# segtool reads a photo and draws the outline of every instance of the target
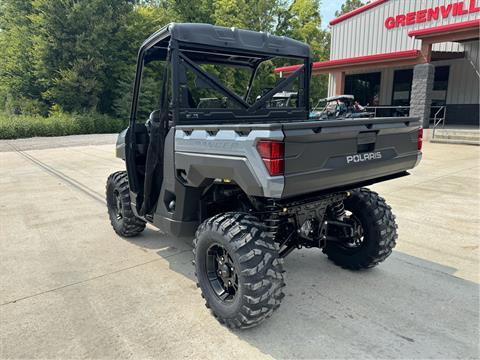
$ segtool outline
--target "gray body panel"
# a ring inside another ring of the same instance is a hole
[[[249,195],[273,198],[281,198],[284,187],[284,176],[271,177],[256,149],[256,143],[260,139],[284,140],[284,135],[280,129],[262,129],[262,126],[257,127],[253,125],[249,129],[239,130],[226,126],[219,126],[214,129],[210,127],[189,127],[179,126],[176,131],[175,138],[175,163],[176,169],[185,171],[189,186],[200,186],[208,179],[230,179],[234,181]]]
[[[153,224],[159,228],[178,237],[191,236],[195,231],[199,224],[198,211],[198,206],[203,188],[197,187],[185,186],[181,183],[176,175],[175,156],[174,146],[175,138],[175,128],[171,128],[166,137],[165,141],[164,164],[164,177],[160,194],[153,219]],[[167,207],[171,200],[175,200],[176,206],[174,212]]]

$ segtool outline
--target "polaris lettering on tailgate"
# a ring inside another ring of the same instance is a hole
[[[366,153],[351,155],[346,157],[347,164],[352,163],[358,163],[368,161],[381,159],[382,157],[382,153],[380,152],[369,152],[371,153]]]
[[[328,160],[325,167],[329,169],[337,169],[344,168],[350,166],[358,166],[370,164],[375,162],[380,161],[390,160],[396,158],[397,154],[394,149],[384,149],[384,150],[369,152],[360,153],[333,157]]]

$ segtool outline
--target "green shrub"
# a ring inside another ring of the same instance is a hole
[[[60,112],[56,112],[47,117],[35,115],[10,115],[0,113],[0,139],[10,139],[41,136],[61,136],[79,134],[108,133],[115,133],[119,132],[127,126],[126,122],[106,115],[95,113],[69,114]]]
[[[18,96],[13,96],[9,94],[0,94],[3,98],[0,102],[0,109],[3,109],[6,113],[10,114],[37,115],[41,115],[46,116],[48,112],[48,106],[44,103],[38,100],[34,99],[29,99],[24,97]]]

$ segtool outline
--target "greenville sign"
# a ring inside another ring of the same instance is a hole
[[[471,0],[467,1],[461,1],[456,3],[438,6],[437,7],[429,8],[388,17],[384,23],[386,28],[390,29],[428,22],[436,20],[465,15],[471,13],[480,12],[480,6],[477,6],[477,0]]]

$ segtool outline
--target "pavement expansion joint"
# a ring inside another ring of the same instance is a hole
[[[16,148],[13,144],[9,144],[18,154],[36,165],[51,175],[56,177],[60,179],[72,187],[82,192],[88,196],[96,201],[101,203],[103,205],[107,204],[102,193],[100,194],[74,179],[66,175],[50,166],[39,160],[33,156],[23,151]]]
[[[180,252],[144,262],[139,264],[134,265],[120,269],[89,278],[79,281],[67,284],[30,295],[26,296],[0,304],[0,307],[3,306],[15,303],[52,292],[77,285],[78,285],[102,278],[125,271],[126,271],[142,266],[146,265],[166,259],[174,257],[186,252],[191,252],[191,250],[182,250]]]

